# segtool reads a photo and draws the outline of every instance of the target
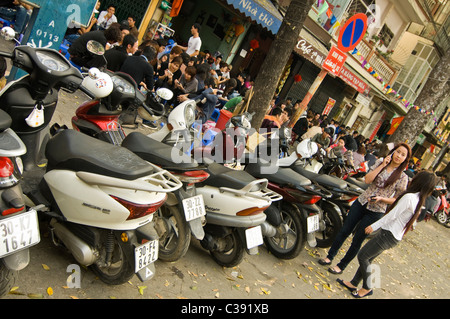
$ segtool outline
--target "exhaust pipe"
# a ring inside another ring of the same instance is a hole
[[[55,234],[62,242],[63,242],[65,246],[79,263],[85,266],[88,266],[94,263],[97,259],[93,250],[91,247],[75,235],[66,227],[55,219],[51,219],[50,224],[53,238]],[[53,240],[57,246],[54,238]]]

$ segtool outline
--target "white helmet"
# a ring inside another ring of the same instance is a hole
[[[110,76],[96,68],[91,68],[89,71],[89,76],[85,77],[81,85],[95,95],[95,98],[102,98],[108,96],[113,90],[114,85],[112,80]]]

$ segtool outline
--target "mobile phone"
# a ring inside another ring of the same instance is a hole
[[[376,196],[371,196],[370,199],[371,203],[372,202],[376,201],[376,197],[375,199]]]

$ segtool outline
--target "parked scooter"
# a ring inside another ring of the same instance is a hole
[[[26,267],[30,260],[29,248],[34,245],[40,242],[40,235],[37,214],[35,210],[31,209],[26,209],[21,187],[19,182],[19,178],[21,166],[19,157],[26,153],[26,147],[20,139],[10,127],[12,121],[10,116],[0,109],[0,203],[0,296],[6,295],[14,285],[18,272]]]
[[[14,65],[26,71],[28,75],[9,83],[0,95],[0,108],[7,112],[13,120],[11,127],[27,146],[27,153],[22,157],[24,170],[22,184],[27,206],[35,209],[42,217],[49,221],[50,230],[54,243],[66,247],[78,262],[84,266],[90,266],[103,282],[110,284],[121,284],[127,281],[136,273],[142,281],[152,278],[155,273],[154,263],[158,255],[158,238],[152,221],[154,212],[167,200],[167,193],[175,191],[182,186],[181,182],[170,173],[143,160],[127,149],[109,144],[72,130],[62,130],[50,138],[48,126],[58,101],[58,90],[63,88],[71,93],[81,87],[83,76],[57,50],[19,46],[12,53],[0,52],[1,56],[11,59]],[[36,117],[30,118],[30,113]]]
[[[202,197],[196,193],[195,184],[207,178],[208,174],[201,169],[196,163],[176,164],[171,161],[171,149],[162,149],[165,145],[145,137],[131,137],[127,138],[121,126],[119,118],[125,105],[127,110],[134,109],[143,117],[149,120],[158,120],[164,112],[164,107],[160,100],[160,95],[167,98],[167,89],[158,90],[155,97],[150,91],[144,98],[133,79],[127,74],[120,72],[101,72],[97,69],[91,69],[88,76],[83,81],[83,86],[88,88],[90,92],[94,94],[94,99],[86,101],[76,110],[76,114],[72,119],[72,124],[75,129],[83,133],[116,145],[121,145],[129,148],[136,154],[148,161],[170,171],[183,183],[183,187],[174,192],[168,194],[168,199],[155,214],[156,229],[159,236],[159,259],[166,261],[174,261],[184,256],[188,249],[191,239],[191,233],[200,241],[205,235],[203,228],[205,211]],[[96,83],[100,82],[111,83],[110,90],[105,90]],[[177,155],[178,160],[183,161],[183,153]],[[152,157],[144,156],[148,153],[147,149],[151,150]],[[188,213],[195,211],[195,215]],[[127,142],[123,144],[125,138]]]
[[[445,227],[450,228],[450,217],[449,213],[450,209],[449,204],[446,197],[447,193],[447,189],[445,188],[441,188],[437,190],[439,191],[440,204],[435,213],[436,221],[437,219],[438,223],[444,225]]]

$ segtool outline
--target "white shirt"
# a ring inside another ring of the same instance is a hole
[[[111,15],[113,16],[108,20],[106,20],[105,15],[109,12],[105,11],[102,11],[99,15],[97,22],[98,25],[105,29],[108,29],[111,24],[117,22],[117,19],[115,15]]]
[[[419,192],[415,193],[410,193],[403,195],[397,203],[395,207],[387,214],[379,220],[371,225],[373,231],[374,231],[380,228],[390,231],[396,239],[400,241],[404,234],[406,225],[412,217],[419,201]]]
[[[201,46],[202,42],[200,38],[201,37],[195,37],[191,36],[188,42],[188,47],[186,51],[186,53],[190,55],[196,51],[200,51]]]

